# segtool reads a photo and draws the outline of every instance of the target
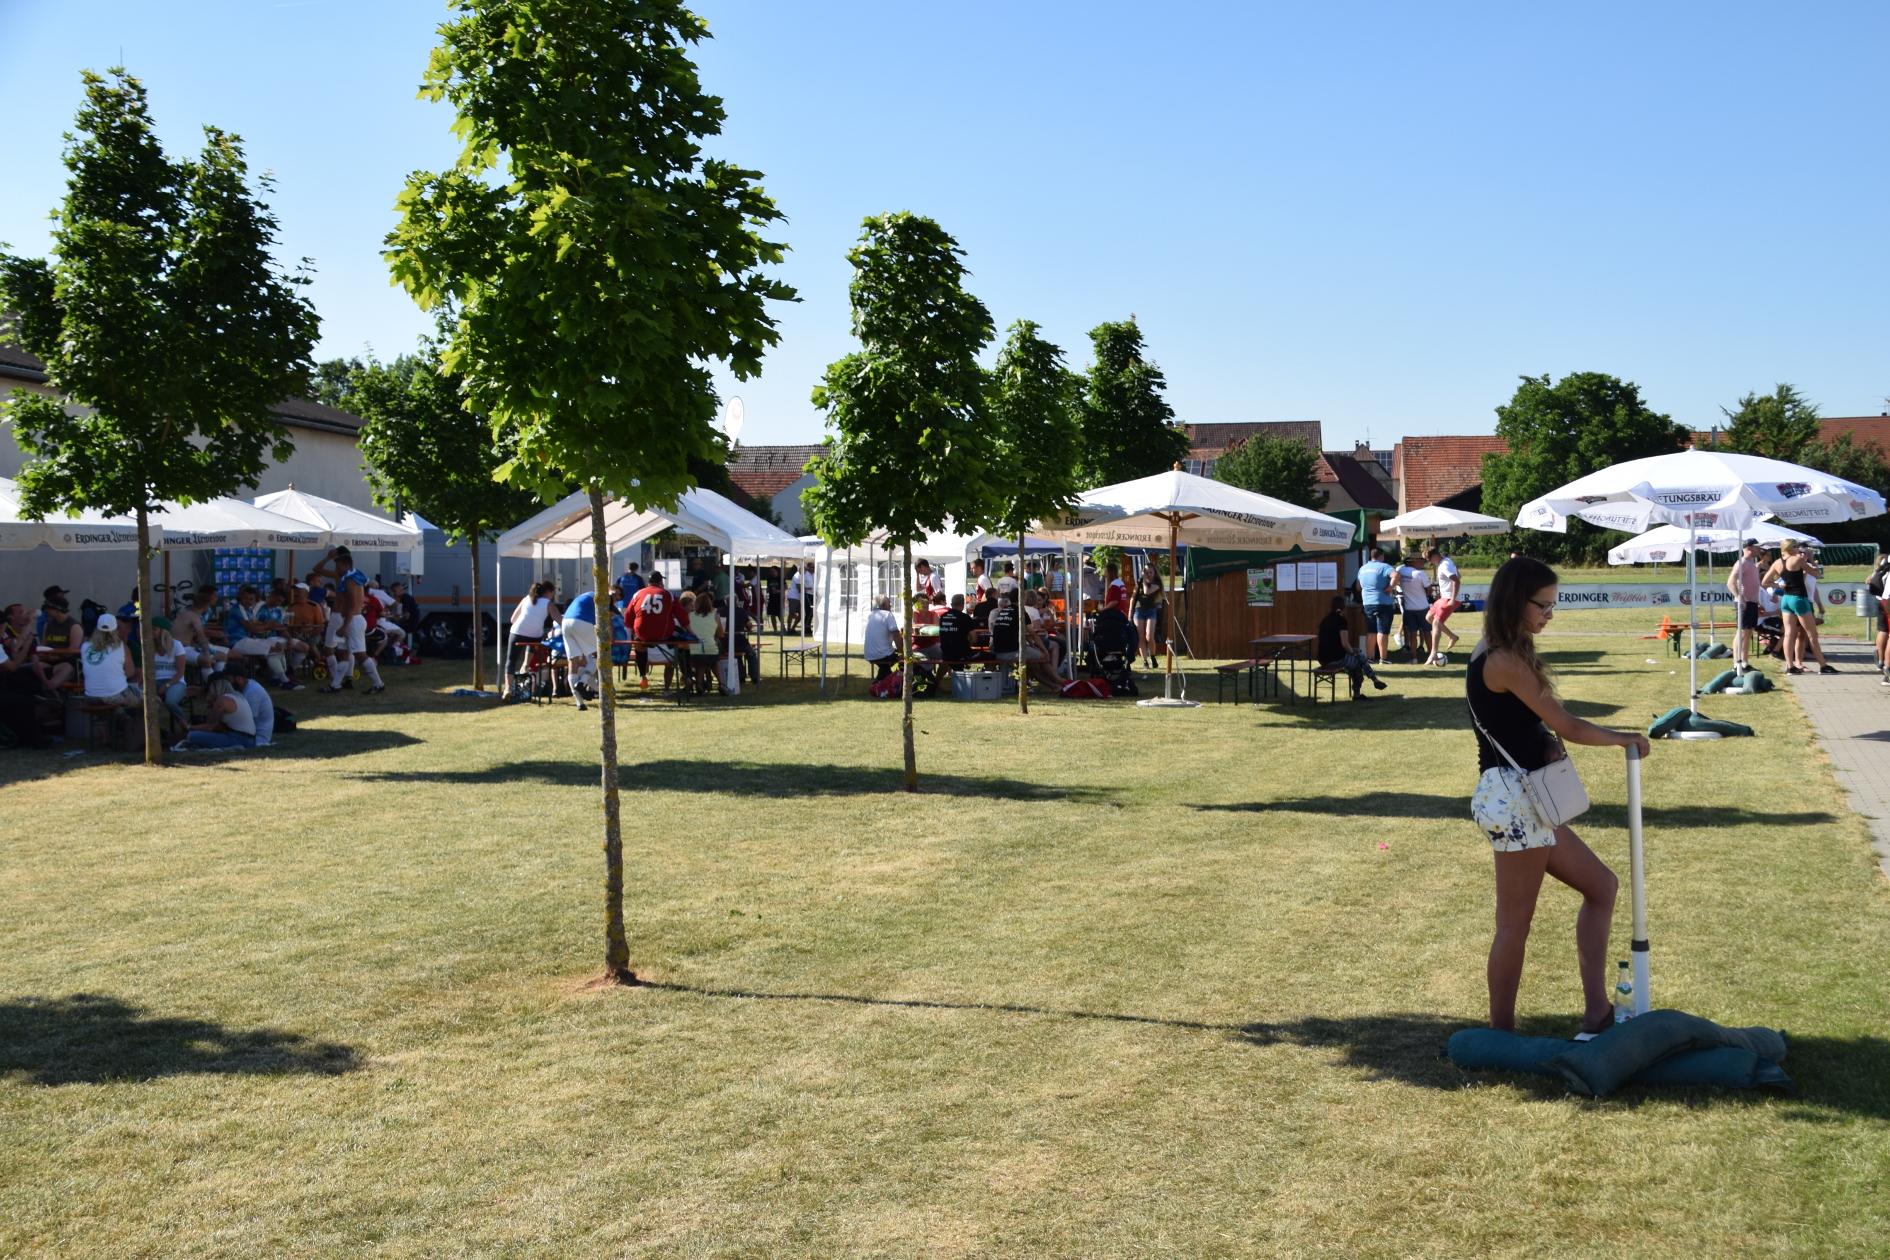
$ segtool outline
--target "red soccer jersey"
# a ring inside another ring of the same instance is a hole
[[[671,638],[675,630],[677,606],[674,594],[663,587],[645,586],[632,597],[629,603],[633,639],[648,642],[665,642]]]

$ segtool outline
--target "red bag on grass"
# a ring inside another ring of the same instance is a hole
[[[895,672],[871,685],[868,693],[875,698],[900,698],[902,694],[902,673]]]
[[[1063,684],[1060,689],[1060,695],[1066,698],[1110,698],[1113,693],[1108,683],[1102,680],[1092,679],[1079,679]]]

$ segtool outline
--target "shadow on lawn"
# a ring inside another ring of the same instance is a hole
[[[789,763],[668,759],[658,761],[619,763],[627,790],[677,791],[781,798],[902,794],[903,772],[897,768]],[[421,771],[369,771],[353,776],[364,781],[466,783],[527,782],[561,786],[597,787],[600,772],[594,763],[548,760],[513,761],[484,769]],[[1050,800],[1105,801],[1113,795],[1110,789],[1081,784],[1044,785],[998,776],[951,774],[923,771],[919,779],[921,794],[964,796],[1020,801]]]
[[[1349,797],[1284,798],[1277,801],[1190,805],[1192,809],[1205,812],[1280,812],[1375,818],[1404,817],[1471,818],[1468,798],[1392,791],[1375,791]],[[1643,805],[1643,821],[1646,826],[1670,829],[1726,828],[1745,825],[1798,826],[1835,822],[1837,817],[1825,811],[1773,812],[1715,805],[1660,807]],[[1584,824],[1626,828],[1625,805],[1597,804],[1574,825],[1579,833]]]
[[[1457,1090],[1472,1082],[1504,1083],[1547,1100],[1571,1096],[1559,1079],[1507,1072],[1472,1073],[1452,1065],[1444,1053],[1452,1033],[1482,1024],[1481,1020],[1421,1012],[1401,1012],[1340,1018],[1307,1017],[1290,1021],[1231,1024],[1132,1014],[1062,1009],[1016,1004],[877,998],[835,993],[784,993],[708,988],[671,982],[637,981],[634,987],[707,997],[776,1002],[815,1002],[895,1008],[1037,1015],[1063,1019],[1148,1025],[1224,1034],[1252,1046],[1288,1045],[1337,1051],[1339,1064],[1414,1087]],[[1890,1119],[1890,1040],[1868,1036],[1854,1039],[1788,1036],[1787,1068],[1798,1086],[1793,1119],[1822,1120],[1832,1111]],[[1770,1092],[1702,1089],[1626,1089],[1608,1100],[1633,1106],[1652,1100],[1689,1105],[1732,1102],[1771,1105],[1778,1097]],[[1518,1031],[1526,1036],[1570,1038],[1579,1026],[1579,1014],[1528,1016],[1518,1021]]]
[[[1381,675],[1392,689],[1382,692],[1372,690],[1368,682],[1364,700],[1342,699],[1337,703],[1287,705],[1283,699],[1264,698],[1262,709],[1269,717],[1329,728],[1336,723],[1368,730],[1453,729],[1468,733],[1472,730],[1462,694],[1435,696],[1410,695],[1397,691],[1401,679],[1394,675]],[[1573,700],[1563,702],[1571,714],[1597,720],[1619,712],[1623,706],[1593,701]]]
[[[355,1050],[345,1045],[312,1041],[296,1034],[267,1029],[237,1031],[207,1020],[148,1017],[139,1008],[114,997],[78,993],[65,998],[24,997],[0,1002],[0,1076],[46,1085],[154,1079],[187,1074],[288,1074],[339,1075],[360,1067]]]

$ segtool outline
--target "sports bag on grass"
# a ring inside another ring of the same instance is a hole
[[[1564,753],[1561,759],[1550,761],[1536,771],[1524,771],[1508,751],[1483,728],[1471,704],[1467,703],[1473,722],[1478,729],[1522,777],[1525,790],[1541,818],[1552,828],[1563,825],[1590,809],[1590,798],[1571,759]]]
[[[903,678],[901,673],[896,671],[872,684],[869,689],[869,694],[875,698],[901,698]]]
[[[1108,682],[1095,679],[1079,679],[1061,684],[1060,695],[1066,698],[1109,698],[1113,694]]]

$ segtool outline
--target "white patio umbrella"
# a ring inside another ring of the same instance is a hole
[[[168,550],[195,550],[250,547],[303,549],[330,546],[331,532],[234,498],[220,498],[190,505],[166,502],[149,513],[149,521],[164,528],[162,547]]]
[[[1454,537],[1462,535],[1495,535],[1509,532],[1513,526],[1505,519],[1434,505],[1382,521],[1377,532],[1379,538],[1421,538]]]
[[[86,510],[75,518],[55,514],[42,521],[28,520],[21,514],[19,489],[13,480],[0,477],[0,549],[29,550],[44,545],[63,551],[135,550],[138,545],[136,520],[132,518],[107,516]],[[154,526],[149,530],[153,545],[161,544],[163,531]]]
[[[1176,558],[1179,543],[1232,549],[1330,551],[1350,547],[1355,529],[1350,522],[1177,469],[1171,471],[1087,491],[1071,511],[1058,520],[1041,522],[1031,532],[1047,538],[1090,546],[1169,547],[1171,597],[1177,581]],[[1146,706],[1194,704],[1173,695],[1174,658],[1172,633],[1168,641],[1163,699],[1139,702]]]
[[[1689,586],[1693,585],[1695,542],[1698,529],[1743,530],[1767,516],[1793,523],[1834,523],[1883,515],[1886,503],[1875,491],[1820,471],[1764,458],[1711,451],[1689,450],[1620,463],[1585,476],[1523,506],[1517,518],[1518,526],[1564,533],[1572,516],[1602,527],[1639,534],[1660,523],[1685,527]],[[1633,934],[1631,944],[1637,1014],[1649,1009],[1648,958],[1638,756],[1630,748],[1628,764],[1629,819]],[[1690,636],[1694,652],[1690,676],[1691,706],[1698,712],[1696,601],[1689,600]]]
[[[414,525],[398,522],[377,514],[297,490],[292,484],[288,489],[257,497],[253,502],[256,507],[293,519],[308,527],[327,531],[331,535],[330,546],[344,546],[353,551],[408,551],[421,544],[421,530]]]
[[[1688,530],[1679,526],[1663,525],[1610,549],[1607,560],[1611,566],[1639,563],[1663,563],[1683,557],[1691,541],[1695,550],[1706,550],[1710,554],[1738,553],[1747,538],[1754,539],[1768,548],[1780,546],[1787,538],[1812,546],[1822,546],[1819,539],[1771,522],[1755,522],[1743,530],[1695,530],[1690,539]]]

